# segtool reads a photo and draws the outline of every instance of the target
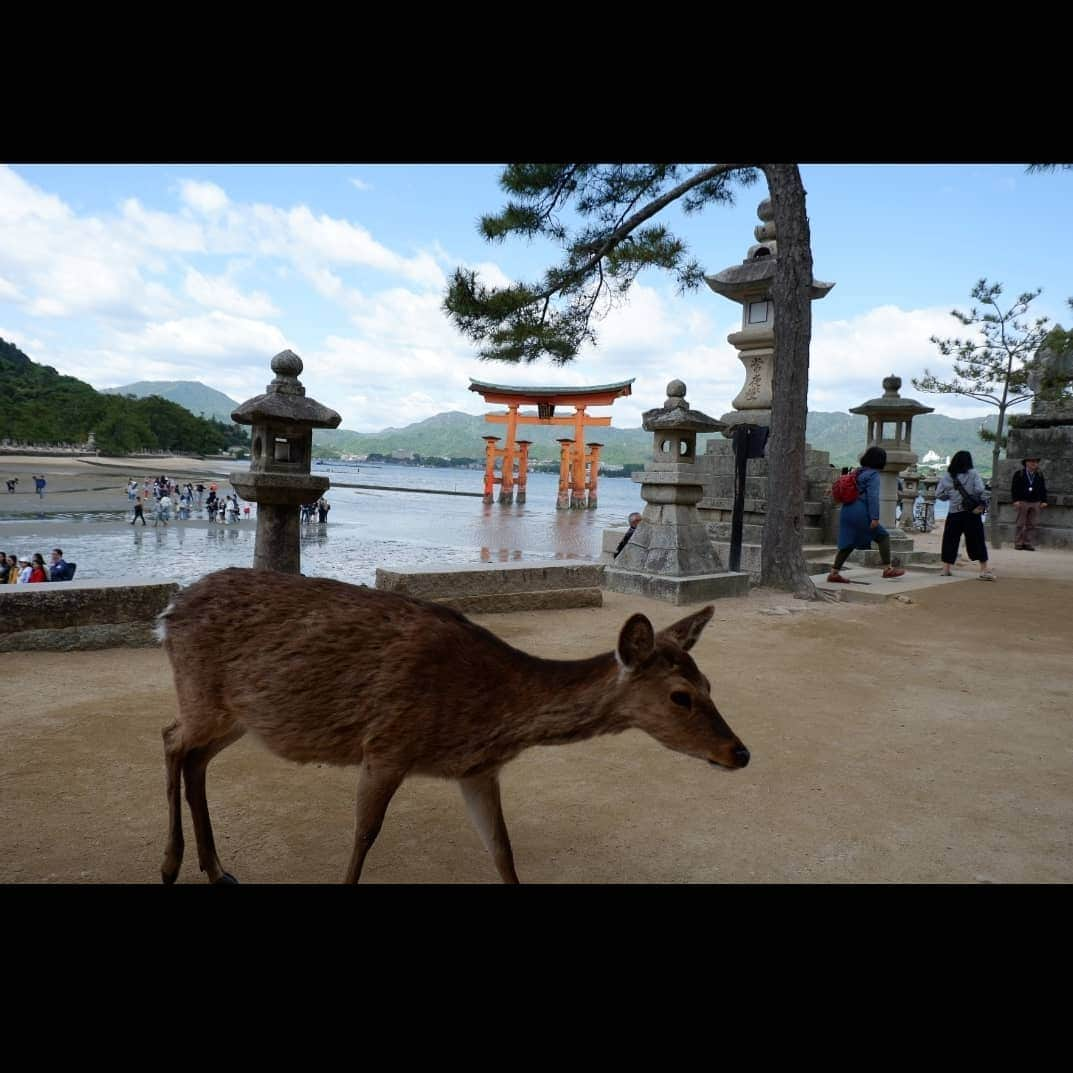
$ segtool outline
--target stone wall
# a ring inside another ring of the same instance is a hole
[[[145,583],[132,580],[104,581],[83,581],[0,586],[0,652],[40,650],[67,650],[150,645],[158,643],[153,631],[156,617],[168,604],[180,587],[176,582]]]
[[[696,506],[723,561],[728,559],[733,507],[735,459],[732,441],[713,439],[707,442],[706,453],[697,460],[697,467],[705,473],[704,495]],[[838,508],[829,495],[831,485],[838,471],[831,466],[829,452],[815,450],[806,444],[806,473],[804,545],[818,545],[833,542],[837,536]],[[760,548],[766,511],[768,476],[768,458],[747,460],[743,525],[741,569],[758,581],[760,570]]]
[[[992,505],[998,504],[1000,538],[1012,544],[1015,538],[1016,513],[1011,503],[1010,488],[1013,475],[1021,466],[1021,461],[1025,456],[1041,457],[1040,467],[1047,483],[1049,507],[1041,512],[1039,546],[1073,548],[1073,415],[1064,420],[1041,418],[1034,415],[1030,418],[1014,418],[1009,434],[1007,458],[999,462],[996,477],[992,484]]]

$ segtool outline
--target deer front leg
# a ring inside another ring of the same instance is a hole
[[[509,884],[518,884],[509,837],[502,812],[498,771],[458,780],[471,819],[489,853],[493,856],[494,863],[503,882]]]
[[[360,770],[357,795],[357,816],[355,842],[346,878],[346,884],[356,884],[359,880],[365,857],[379,833],[390,800],[405,777],[405,772],[381,766],[366,755]]]

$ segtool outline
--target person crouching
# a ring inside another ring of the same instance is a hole
[[[878,547],[884,568],[882,578],[895,579],[904,575],[905,570],[892,565],[889,533],[880,523],[880,472],[886,464],[887,457],[884,449],[872,445],[860,457],[860,468],[857,473],[858,498],[853,502],[842,506],[840,514],[838,549],[832,569],[826,580],[832,583],[850,583],[839,571],[855,549],[868,550],[874,541]]]

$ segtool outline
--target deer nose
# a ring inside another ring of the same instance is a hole
[[[743,768],[748,765],[750,758],[749,750],[743,745],[739,745],[734,751],[735,759],[739,762],[739,766]]]

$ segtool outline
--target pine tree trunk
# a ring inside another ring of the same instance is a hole
[[[992,458],[991,497],[990,513],[989,518],[990,542],[992,550],[1002,549],[998,520],[997,488],[998,464],[1004,424],[1005,408],[1000,406],[998,417]]]
[[[812,260],[809,225],[805,205],[805,192],[798,167],[792,164],[763,165],[773,202],[777,242],[777,259],[773,287],[775,347],[771,430],[766,453],[768,461],[768,495],[762,545],[761,585],[793,591],[800,597],[816,599],[816,590],[809,578],[803,551],[805,482],[805,447],[811,314]]]

